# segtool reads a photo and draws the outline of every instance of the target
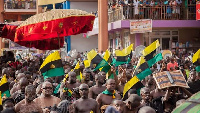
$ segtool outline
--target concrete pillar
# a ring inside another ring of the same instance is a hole
[[[38,0],[36,1],[37,13],[37,14],[42,13],[42,7],[40,6],[38,6]]]
[[[0,0],[0,23],[4,23],[3,13],[2,12],[4,9],[4,0]],[[4,48],[4,43],[2,42],[2,38],[0,38],[0,49]]]
[[[98,48],[99,52],[102,51],[106,51],[107,48],[108,50],[108,0],[98,0],[98,13],[99,23],[99,27],[98,42]]]
[[[4,10],[4,0],[0,0],[0,23],[3,23],[4,22],[3,17],[2,11]]]

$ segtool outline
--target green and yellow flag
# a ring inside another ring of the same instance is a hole
[[[40,70],[42,74],[44,77],[45,78],[59,76],[61,76],[65,74],[64,71],[60,55],[58,51],[55,51],[55,52],[51,54],[48,56],[47,57],[44,61],[40,68]]]
[[[110,64],[112,62],[111,59],[111,55],[109,51],[107,49],[104,55],[103,59],[109,63]],[[106,73],[110,71],[109,70],[111,69],[111,66],[109,65],[107,65],[103,67],[99,70],[104,72]]]
[[[82,80],[82,74],[80,70],[80,61],[78,61],[74,69],[75,72],[79,73],[79,76],[77,73],[78,76],[75,77],[80,81]]]
[[[143,53],[143,55],[145,58],[150,68],[151,67],[154,65],[154,64],[163,59],[162,54],[160,50],[160,45],[158,40],[155,41],[150,45],[144,49],[142,53]]]
[[[126,100],[128,97],[128,91],[131,89],[136,89],[137,92],[139,92],[139,90],[143,87],[144,87],[140,80],[137,76],[133,76],[132,79],[127,82],[124,87],[123,94],[123,100]]]
[[[1,77],[0,85],[1,97],[6,96],[6,97],[10,97],[9,85],[7,80],[6,75],[3,75],[2,79]]]
[[[2,106],[2,97],[0,96],[0,102],[0,106]],[[1,91],[0,90],[0,94],[1,95]]]
[[[139,60],[133,75],[133,78],[125,84],[123,94],[123,100],[127,99],[128,97],[128,92],[129,90],[134,88],[139,94],[139,90],[143,87],[144,87],[142,83],[141,84],[141,80],[142,80],[147,76],[151,74],[152,74],[152,72],[149,67],[143,56],[141,56]]]
[[[200,48],[193,56],[192,61],[195,66],[196,64],[196,68],[195,68],[197,72],[200,72]]]
[[[152,74],[152,72],[149,67],[143,56],[141,56],[136,67],[135,71],[133,75],[136,76],[137,76],[137,78],[141,81],[142,80],[147,76],[151,74]]]
[[[87,57],[89,62],[93,64],[94,65],[96,65],[94,71],[95,71],[101,68],[102,67],[109,65],[107,61],[100,56],[95,50],[90,50],[92,51],[88,52]]]
[[[115,64],[115,66],[121,65],[122,64],[129,63],[132,57],[133,45],[132,43],[131,45],[121,51],[122,50],[117,50],[116,49],[115,54],[117,58],[115,59],[113,59],[113,64]]]

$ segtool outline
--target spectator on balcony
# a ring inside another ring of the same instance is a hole
[[[172,0],[172,10],[173,8],[172,13],[172,18],[175,19],[176,19],[176,10],[177,4],[176,0]]]
[[[180,19],[180,8],[182,5],[182,0],[176,0],[177,4],[176,11],[177,19]]]
[[[141,0],[139,1],[140,9],[139,7],[140,12],[139,13],[140,17],[138,18],[143,19],[144,17],[144,11],[143,4],[143,0]]]
[[[167,10],[166,14],[167,12],[166,19],[170,19],[172,15],[171,16],[172,10],[171,5],[172,7],[172,1],[168,0],[167,0],[163,3],[167,6],[164,7],[167,9],[166,12]]]
[[[141,1],[135,0],[134,0],[134,4],[133,2],[134,8],[134,13],[135,19],[137,19],[139,15],[139,8],[138,10],[139,2]]]
[[[151,0],[150,5],[150,9],[151,7],[150,12],[150,16],[153,20],[154,19],[155,11],[155,7],[154,9],[155,4],[155,0]]]

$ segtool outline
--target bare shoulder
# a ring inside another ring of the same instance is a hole
[[[40,102],[41,96],[38,97],[33,100],[36,104],[39,100]]]
[[[89,98],[89,102],[90,100],[93,104],[97,104],[97,101],[95,99]]]
[[[96,100],[100,99],[101,97],[102,99],[103,94],[101,93],[97,96]]]
[[[24,104],[25,104],[25,100],[23,98],[23,100],[16,104],[15,107],[16,112],[18,112],[19,111],[21,106]]]
[[[52,96],[54,100],[55,99],[57,102],[61,102],[61,99],[55,96]]]

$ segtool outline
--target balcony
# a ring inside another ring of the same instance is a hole
[[[36,12],[36,0],[16,0],[18,1],[14,0],[16,1],[12,0],[7,0],[5,1],[4,2],[4,11],[7,12]]]
[[[108,23],[120,20],[133,19],[145,19],[162,20],[195,20],[196,18],[196,5],[188,5],[187,7],[181,6],[173,7],[175,6],[167,5],[163,5],[159,6],[145,6],[141,7],[127,6],[121,6],[111,10],[111,11],[108,12]]]

